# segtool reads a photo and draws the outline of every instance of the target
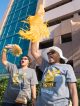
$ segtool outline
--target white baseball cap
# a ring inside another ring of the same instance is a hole
[[[50,47],[46,49],[45,48],[42,52],[42,57],[48,61],[48,58],[47,53],[51,51],[52,50],[57,51],[55,52],[59,53],[61,60],[62,58],[65,62],[66,64],[68,60],[67,58],[63,56],[63,52],[62,51],[59,47],[53,46],[51,47]]]

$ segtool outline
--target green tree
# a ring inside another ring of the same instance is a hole
[[[8,78],[6,77],[2,77],[0,80],[0,106],[1,106],[1,105],[3,98],[4,92],[7,86],[8,80]]]

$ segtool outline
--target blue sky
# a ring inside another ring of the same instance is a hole
[[[0,0],[0,23],[1,21],[3,16],[7,7],[10,0]]]

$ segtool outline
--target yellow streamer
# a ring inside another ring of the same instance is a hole
[[[18,46],[20,45],[14,44],[12,50],[11,50],[13,55],[18,56],[20,56],[22,53],[22,49]]]
[[[40,7],[38,11],[35,15],[36,16],[30,16],[25,20],[21,22],[28,23],[30,25],[30,29],[29,30],[25,30],[21,29],[18,34],[23,38],[25,39],[32,40],[30,41],[35,42],[45,38],[49,38],[50,33],[49,32],[48,27],[47,29],[47,24],[43,22],[43,16],[44,14],[43,7],[41,4]]]

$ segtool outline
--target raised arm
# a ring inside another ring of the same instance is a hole
[[[42,58],[39,48],[39,43],[37,42],[31,42],[31,53],[32,55],[35,59],[38,64],[41,64],[42,62]]]
[[[10,45],[8,45],[4,47],[2,53],[2,61],[3,65],[5,65],[6,67],[8,60],[7,62],[7,58],[6,54],[8,50],[9,49],[13,47]]]

